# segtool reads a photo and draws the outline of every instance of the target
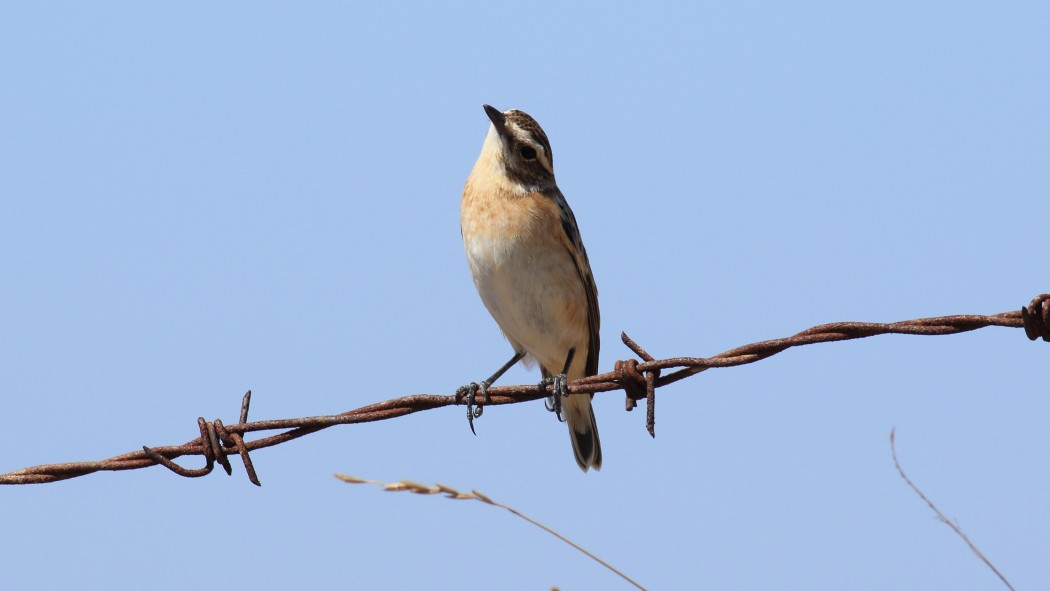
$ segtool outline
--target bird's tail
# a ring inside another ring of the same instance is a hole
[[[585,472],[590,468],[600,470],[602,463],[602,455],[599,436],[591,401],[592,395],[584,395],[576,394],[562,399],[562,412],[567,424],[575,458],[580,468]]]

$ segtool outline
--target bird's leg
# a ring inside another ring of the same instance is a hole
[[[547,385],[552,385],[552,394],[548,399],[546,406],[548,411],[555,412],[560,420],[564,420],[561,414],[561,398],[569,395],[567,384],[567,374],[572,363],[576,351],[575,346],[569,349],[563,370],[560,374],[546,378],[540,383],[540,387],[545,389]]]
[[[487,379],[480,382],[473,382],[457,389],[454,400],[457,404],[461,403],[465,394],[468,408],[467,416],[471,431],[476,435],[473,424],[473,420],[481,416],[483,412],[482,404],[477,404],[476,396],[479,391],[483,396],[485,404],[492,401],[488,389],[507,371],[515,364],[525,357],[524,351],[516,351],[514,356]]]
[[[482,381],[479,388],[484,397],[486,403],[491,402],[491,399],[488,390],[495,382],[513,366],[525,357],[525,351],[516,351],[514,356],[487,379]]]

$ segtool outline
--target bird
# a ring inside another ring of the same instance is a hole
[[[489,105],[482,105],[490,122],[480,154],[464,186],[461,204],[461,233],[473,281],[482,301],[514,349],[514,356],[487,380],[466,386],[469,406],[478,390],[488,397],[488,387],[517,362],[539,364],[544,381],[540,385],[553,385],[550,406],[567,425],[576,462],[583,471],[602,468],[602,451],[590,393],[568,395],[567,381],[598,374],[600,316],[596,285],[574,214],[555,181],[552,150],[546,134],[531,115],[516,109],[501,111]]]

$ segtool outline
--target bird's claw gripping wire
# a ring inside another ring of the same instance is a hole
[[[476,395],[480,391],[483,396],[485,404],[491,403],[491,397],[489,393],[489,388],[511,367],[525,357],[525,352],[516,350],[514,356],[491,376],[479,383],[474,381],[456,390],[454,403],[461,404],[465,395],[466,399],[468,423],[473,434],[476,435],[473,422],[475,418],[481,417],[483,412],[483,406],[477,402]]]
[[[473,382],[461,387],[455,392],[455,400],[457,404],[463,403],[465,397],[465,403],[467,406],[467,417],[471,432],[476,436],[476,432],[474,426],[474,419],[482,417],[484,405],[482,404],[491,402],[491,397],[489,393],[490,383],[487,379],[480,382]],[[480,392],[485,403],[479,403],[476,395]]]
[[[538,386],[541,390],[546,390],[547,386],[552,386],[552,393],[545,401],[545,406],[548,411],[556,413],[558,420],[564,422],[564,418],[562,415],[562,398],[569,395],[567,384],[567,377],[565,373],[545,378],[540,382]]]
[[[564,422],[564,418],[561,411],[563,397],[569,396],[567,374],[570,368],[576,352],[576,347],[571,347],[568,351],[562,372],[556,375],[544,378],[539,386],[541,390],[545,390],[548,385],[552,386],[552,392],[545,403],[546,408],[550,412],[555,412],[559,421]]]

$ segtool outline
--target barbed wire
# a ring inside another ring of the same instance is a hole
[[[737,366],[756,362],[796,346],[864,338],[884,334],[927,335],[955,334],[992,326],[1022,328],[1030,340],[1042,339],[1050,343],[1050,294],[1041,294],[1019,311],[988,315],[961,315],[925,318],[889,323],[843,322],[820,325],[788,337],[757,342],[732,349],[711,357],[677,357],[658,360],[622,332],[621,339],[641,360],[629,359],[616,362],[613,371],[572,381],[567,386],[571,394],[597,393],[620,390],[626,392],[626,410],[632,410],[642,398],[647,401],[646,428],[655,437],[655,390],[712,368]],[[239,455],[251,483],[261,485],[250,457],[251,451],[278,445],[333,426],[386,420],[422,411],[465,403],[459,395],[409,395],[365,406],[336,415],[248,422],[251,394],[249,390],[243,397],[238,424],[224,425],[220,418],[210,422],[198,417],[199,436],[181,445],[150,447],[98,461],[38,465],[0,475],[0,485],[51,483],[97,472],[140,469],[159,464],[182,476],[201,477],[212,472],[217,462],[231,475],[230,455]],[[490,388],[486,406],[527,402],[551,396],[551,386],[516,385]],[[204,456],[205,466],[194,469],[182,467],[172,460],[184,456]],[[284,430],[277,434],[246,441],[245,434],[273,430]],[[481,414],[468,407],[468,416],[471,420]],[[662,370],[676,370],[661,376]]]

